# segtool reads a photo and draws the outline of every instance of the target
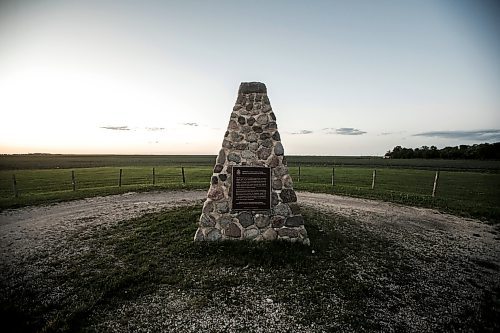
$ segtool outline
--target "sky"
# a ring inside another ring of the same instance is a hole
[[[441,147],[500,141],[500,2],[494,0],[320,1],[142,1],[0,0],[0,153],[149,154],[216,154],[221,146],[240,82],[258,81],[266,84],[286,155],[349,155],[380,156],[397,145],[414,148],[425,145]]]

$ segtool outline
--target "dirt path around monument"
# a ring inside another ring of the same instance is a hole
[[[4,211],[0,213],[0,251],[5,261],[12,255],[18,256],[49,248],[75,232],[86,232],[87,229],[112,225],[120,221],[134,218],[144,214],[163,210],[168,208],[202,202],[206,195],[206,191],[167,191],[159,192],[129,193],[125,194],[90,198],[44,206],[36,206]],[[476,220],[440,213],[436,210],[404,206],[386,202],[318,193],[298,192],[298,199],[301,205],[337,214],[360,222],[367,228],[390,239],[405,243],[418,244],[418,242],[409,242],[418,238],[428,238],[436,242],[439,248],[449,248],[449,240],[454,240],[453,244],[462,243],[460,248],[476,252],[475,255],[488,256],[488,260],[500,261],[496,250],[500,235],[496,227]]]
[[[433,301],[438,299],[437,292],[450,298],[454,291],[459,290],[475,302],[480,301],[482,293],[496,284],[491,281],[500,267],[500,227],[486,224],[480,221],[441,213],[435,210],[398,205],[392,203],[318,193],[298,192],[298,200],[301,206],[336,216],[332,221],[341,221],[343,217],[349,222],[339,224],[339,232],[354,240],[365,235],[376,235],[378,239],[386,240],[388,256],[396,254],[390,247],[394,247],[411,258],[407,259],[414,272],[422,275],[409,286],[402,284],[400,288],[410,288],[409,295],[413,295],[413,288],[426,288],[428,282],[435,286],[434,275],[439,272],[447,283],[439,289],[431,292]],[[206,196],[206,191],[164,191],[126,194],[92,198],[43,206],[36,206],[4,211],[0,213],[0,268],[3,287],[14,292],[25,284],[30,284],[30,288],[44,294],[49,304],[63,304],[68,297],[74,297],[72,289],[66,290],[60,286],[51,286],[47,276],[58,276],[51,271],[65,268],[56,263],[70,263],[88,250],[95,235],[106,234],[106,229],[148,213],[158,212],[171,208],[202,203]],[[122,322],[148,328],[164,327],[162,323],[181,323],[184,332],[198,331],[183,323],[189,323],[196,328],[218,324],[208,319],[220,302],[229,302],[223,299],[208,303],[202,309],[194,310],[188,305],[197,300],[199,290],[183,290],[163,285],[155,292],[124,303],[109,313],[101,309],[93,314],[97,330],[116,331],[127,331]],[[244,309],[266,314],[267,318],[253,317],[251,323],[263,331],[283,331],[282,327],[304,328],[290,315],[303,310],[292,303],[273,303],[268,289],[253,289],[244,284],[236,289],[246,301]],[[375,280],[385,278],[367,270],[373,268],[369,261],[378,256],[376,252],[350,262],[359,279],[369,277],[386,289],[394,286],[388,282]],[[427,312],[409,308],[396,322],[415,326],[415,332],[432,326],[421,317]],[[263,279],[271,279],[273,274],[260,271],[259,267],[239,269],[235,272],[225,271],[220,274],[256,274]],[[104,257],[111,255],[106,248],[99,248],[96,253]],[[181,303],[187,305],[183,312],[172,311]],[[242,310],[240,305],[230,305],[231,309],[238,313]],[[449,311],[438,304],[432,310]],[[414,259],[414,255],[430,259],[422,261]],[[316,330],[309,326],[310,332],[323,331],[321,327]],[[462,299],[457,299],[454,304],[463,305]],[[469,278],[471,285],[460,284]],[[234,320],[229,311],[226,320]],[[347,303],[338,295],[340,304]],[[315,251],[314,238],[310,250]],[[381,320],[390,320],[383,314]]]

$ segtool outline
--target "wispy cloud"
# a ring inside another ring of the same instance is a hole
[[[360,129],[350,128],[325,128],[322,130],[326,131],[327,134],[346,135],[359,135],[366,134],[367,132],[359,130]]]
[[[116,131],[129,131],[132,129],[127,126],[102,126],[99,128],[104,129]]]
[[[418,133],[412,136],[431,137],[454,139],[470,140],[479,141],[494,141],[492,140],[500,141],[500,129],[487,129],[485,130],[480,130],[466,131],[462,130],[448,131],[433,131]]]
[[[195,122],[185,122],[187,123],[183,123],[183,125],[196,127],[200,125],[199,124]]]
[[[301,135],[310,134],[314,132],[310,130],[301,130],[297,132],[293,132],[290,134],[295,135]]]
[[[148,131],[162,131],[166,129],[163,127],[146,127],[144,128]]]

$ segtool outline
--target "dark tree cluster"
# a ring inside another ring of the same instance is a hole
[[[486,160],[500,160],[500,142],[495,143],[486,143],[470,145],[463,145],[452,147],[447,147],[439,149],[435,146],[427,147],[429,146],[423,146],[415,149],[396,146],[392,151],[388,151],[385,155],[386,158],[403,159],[411,159],[415,158],[422,159],[463,159]]]

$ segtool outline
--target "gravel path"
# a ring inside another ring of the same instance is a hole
[[[417,269],[422,270],[422,276],[433,276],[434,272],[444,272],[443,277],[435,276],[432,281],[441,279],[450,280],[449,274],[462,274],[461,268],[457,269],[454,260],[472,263],[470,267],[477,268],[477,272],[472,273],[474,284],[457,291],[458,302],[469,296],[477,301],[481,297],[480,293],[493,285],[500,266],[500,233],[497,227],[485,224],[479,221],[440,213],[435,210],[411,207],[384,202],[317,193],[297,192],[300,205],[346,217],[357,222],[360,228],[395,243],[411,252],[433,259]],[[101,228],[107,228],[121,221],[172,207],[202,202],[206,195],[206,191],[165,191],[161,192],[129,193],[121,195],[98,197],[44,206],[37,206],[4,211],[0,213],[0,267],[5,275],[26,270],[23,280],[28,281],[45,274],[42,268],[38,273],[36,267],[22,268],[26,259],[36,256],[42,258],[44,253],[52,255],[75,234],[86,234],[90,237]],[[155,310],[164,321],[159,327],[182,327],[187,333],[191,324],[193,331],[200,329],[205,321],[190,314],[188,306],[180,304],[187,299],[181,290],[163,287],[156,294],[146,295],[110,313],[107,320],[101,322],[96,329],[109,331],[144,330],[141,324],[152,318],[140,319],[147,313]],[[260,327],[258,331],[286,331],[290,324],[296,329],[305,330],[290,316],[290,312],[280,304],[267,303],[266,295],[257,290],[246,291],[240,288],[234,292],[245,294],[251,304],[255,305],[244,318],[249,321],[267,325],[268,329]],[[415,331],[429,329],[428,322],[420,317],[390,319],[399,322],[414,323]],[[426,289],[427,278],[416,282],[410,287]],[[395,316],[410,316],[415,312],[402,309]],[[46,267],[53,258],[45,258],[39,262],[40,267]],[[168,312],[175,308],[179,309],[179,314],[168,318]],[[227,315],[229,324],[235,317],[229,312],[218,316]],[[60,257],[70,257],[74,253],[60,253]],[[218,308],[207,308],[207,316]],[[306,331],[321,332],[308,326]],[[238,312],[239,306],[235,305],[233,310]],[[370,267],[370,263],[361,263],[366,267]],[[55,293],[53,297],[66,297]],[[454,284],[445,288],[455,288]],[[127,318],[137,318],[129,322]]]

